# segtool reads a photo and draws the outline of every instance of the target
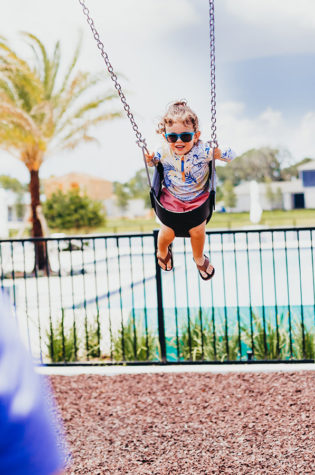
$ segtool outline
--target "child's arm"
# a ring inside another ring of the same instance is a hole
[[[206,160],[210,162],[213,158],[214,155],[214,159],[218,159],[222,161],[229,162],[233,160],[236,156],[235,152],[232,151],[231,148],[224,149],[223,152],[218,148],[214,148],[214,149],[210,148],[210,146],[209,142],[205,144]]]
[[[220,160],[227,162],[229,162],[235,159],[236,157],[236,153],[230,148],[225,148],[221,154]]]

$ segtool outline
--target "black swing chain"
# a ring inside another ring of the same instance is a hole
[[[85,4],[85,0],[78,0],[83,9],[83,13],[86,17],[87,22],[89,25],[98,48],[100,51],[115,88],[118,94],[129,119],[136,136],[137,140],[136,141],[137,144],[142,150],[149,186],[151,189],[151,182],[145,157],[145,153],[149,153],[147,148],[147,144],[145,139],[139,130],[138,126],[130,109],[130,107],[122,90],[122,88],[115,73],[107,53],[106,53],[104,44],[101,40],[98,32],[95,26],[93,19],[91,18],[89,10]]]
[[[217,135],[216,116],[216,100],[215,77],[215,27],[214,4],[214,0],[209,0],[209,15],[210,37],[210,70],[211,92],[211,146],[213,150],[218,147]],[[215,190],[215,161],[213,158],[212,163],[211,186],[211,190]]]

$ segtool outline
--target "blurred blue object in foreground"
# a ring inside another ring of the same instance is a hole
[[[48,475],[57,473],[64,468],[64,455],[57,443],[57,423],[53,418],[52,412],[47,402],[51,397],[46,387],[43,386],[40,376],[35,373],[31,358],[19,337],[17,328],[11,312],[9,298],[0,290],[0,475]]]

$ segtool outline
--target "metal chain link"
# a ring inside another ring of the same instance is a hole
[[[214,0],[209,0],[209,15],[210,37],[210,69],[211,91],[211,145],[212,149],[217,148],[218,146],[217,136],[216,115],[216,100],[215,77],[215,28],[214,5]],[[212,162],[211,185],[211,190],[215,190],[215,161],[213,158]]]
[[[94,38],[100,51],[106,65],[107,69],[114,84],[114,86],[117,91],[121,101],[129,119],[137,139],[136,143],[143,151],[148,152],[147,147],[146,141],[143,137],[140,131],[128,104],[126,98],[118,81],[117,75],[115,73],[109,59],[108,55],[105,51],[105,47],[94,24],[94,22],[90,15],[89,9],[85,6],[85,0],[78,0],[82,7],[85,16],[92,32]]]
[[[211,139],[212,145],[218,147],[217,135],[216,133],[217,129],[216,122],[216,100],[215,77],[215,30],[214,7],[214,0],[209,0],[209,13],[210,35],[210,68],[211,90]]]

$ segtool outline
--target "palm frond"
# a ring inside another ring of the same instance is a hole
[[[72,80],[68,87],[63,96],[59,98],[56,102],[57,113],[56,116],[56,121],[59,122],[64,117],[67,112],[69,112],[78,99],[81,99],[83,94],[91,89],[99,83],[100,83],[101,79],[99,74],[93,76],[89,73],[85,73],[79,72]]]
[[[14,103],[18,100],[18,95],[17,97],[16,92],[9,81],[5,78],[3,79],[2,80],[0,75],[0,100],[2,101]]]
[[[35,122],[40,126],[43,137],[50,138],[53,136],[55,129],[54,115],[54,111],[52,105],[50,101],[45,101],[35,106],[31,111],[31,115]]]
[[[61,53],[60,42],[58,41],[55,46],[55,49],[53,54],[52,65],[52,72],[50,80],[50,84],[48,89],[47,92],[49,98],[51,98],[53,94],[55,87],[56,78],[59,70],[60,65]]]
[[[11,123],[16,123],[24,127],[26,131],[30,132],[34,137],[38,137],[40,134],[38,128],[36,124],[29,114],[28,114],[21,109],[16,107],[12,104],[2,102],[0,105],[0,122]]]
[[[84,142],[89,143],[93,142],[99,145],[100,144],[98,140],[94,137],[82,132],[82,134],[77,136],[77,137],[72,140],[68,140],[61,149],[60,147],[59,150],[74,150],[80,143]]]
[[[73,140],[77,136],[84,136],[89,128],[95,126],[112,119],[116,117],[120,117],[120,113],[105,113],[107,114],[102,114],[92,119],[89,119],[79,126],[75,126],[69,130],[66,136],[60,137],[59,142],[62,149],[69,148],[67,144],[68,142]],[[72,148],[72,144],[71,146],[70,148]]]
[[[66,73],[60,89],[61,90],[57,91],[56,96],[58,99],[61,98],[65,90],[67,89],[69,80],[72,73],[77,63],[80,53],[82,41],[82,34],[79,39],[71,62]]]
[[[43,154],[46,149],[46,144],[40,140],[37,142],[34,141],[34,136],[16,123],[12,124],[8,124],[0,123],[0,137],[1,149],[9,153],[24,163],[29,169],[34,168],[34,163],[40,164],[42,162]]]
[[[84,120],[86,115],[100,108],[99,106],[110,101],[116,97],[113,97],[106,95],[104,97],[98,98],[93,100],[88,103],[81,106],[76,110],[69,116],[63,119],[65,120],[60,122],[56,131],[56,135],[61,131],[67,129],[70,125],[70,128],[73,124],[75,122]],[[104,115],[109,116],[103,120],[108,120],[123,116],[122,115],[122,112],[116,112],[114,113],[108,113]]]
[[[43,97],[43,88],[40,79],[36,74],[24,61],[21,66],[20,62],[10,61],[10,57],[0,56],[0,72],[1,78],[11,85],[10,86],[16,97],[15,101],[20,102],[20,106],[25,110],[29,111],[33,106],[36,103],[40,102]]]
[[[37,70],[37,75],[41,77],[45,91],[47,91],[49,85],[51,72],[51,63],[48,56],[46,49],[41,41],[34,34],[27,32],[21,32],[22,35],[27,38],[31,41],[31,43],[35,44],[39,50],[41,54],[42,66],[42,70]]]
[[[26,61],[19,57],[12,48],[11,49],[7,42],[2,40],[1,42],[0,40],[0,50],[1,50],[7,55],[10,60],[10,63],[14,62],[14,63],[23,68],[28,66]]]
[[[1,149],[11,154],[16,158],[20,158],[20,152],[24,147],[27,140],[26,134],[24,129],[20,127],[14,126],[16,127],[10,127],[7,125],[0,124],[0,137]]]

